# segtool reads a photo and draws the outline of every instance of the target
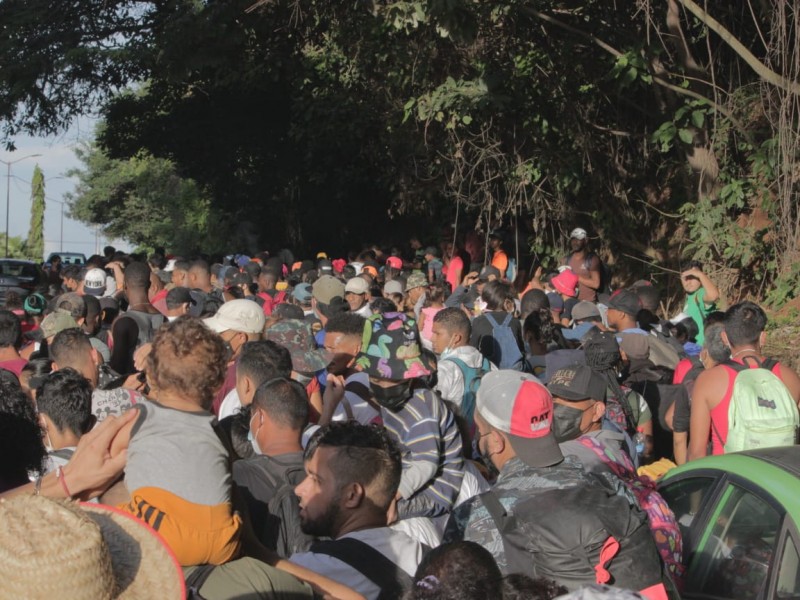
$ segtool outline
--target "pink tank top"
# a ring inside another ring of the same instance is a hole
[[[729,366],[723,364],[728,374],[728,383],[725,394],[719,404],[710,411],[711,423],[711,427],[712,455],[720,455],[724,454],[724,440],[727,440],[728,432],[728,413],[735,380],[737,372]],[[776,363],[771,370],[782,382],[780,363]],[[756,364],[744,363],[743,361],[734,359],[735,363],[744,364],[750,368],[754,368]]]

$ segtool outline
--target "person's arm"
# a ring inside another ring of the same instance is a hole
[[[587,275],[578,275],[578,279],[579,283],[596,291],[599,289],[601,280],[600,271],[600,259],[595,254],[591,260],[588,268],[589,274]]]
[[[679,466],[685,464],[688,459],[688,434],[685,432],[673,432],[673,451],[675,463]]]
[[[39,494],[52,498],[62,498],[71,497],[78,497],[85,499],[96,497],[118,478],[125,466],[126,454],[124,450],[116,454],[111,451],[112,444],[120,431],[132,423],[138,411],[130,411],[118,417],[110,416],[88,433],[82,436],[69,463],[63,467],[61,478],[57,472],[49,473],[42,478]],[[30,483],[0,494],[0,498],[7,498],[20,494],[28,494],[35,493],[36,483]]]
[[[435,475],[439,466],[440,451],[438,445],[441,434],[435,419],[428,414],[428,418],[424,418],[413,425],[403,436],[403,442],[409,453],[403,457],[403,470],[398,492],[401,497],[407,499],[428,483]]]
[[[685,275],[691,275],[695,277],[699,280],[704,291],[703,302],[707,305],[712,304],[719,300],[720,296],[718,287],[714,283],[703,271],[695,267],[682,274],[682,278]]]
[[[713,384],[713,369],[704,372],[699,375],[695,383],[692,396],[692,402],[690,420],[689,441],[687,461],[698,459],[707,455],[707,449],[711,428],[711,418],[708,400],[709,389]]]
[[[324,426],[330,423],[337,408],[344,398],[345,390],[345,382],[344,377],[335,375],[328,373],[327,376],[325,390],[322,396],[322,403],[318,425]]]

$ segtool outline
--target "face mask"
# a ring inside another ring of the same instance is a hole
[[[226,362],[230,361],[233,356],[234,352],[230,342],[226,341],[224,341],[224,346],[226,354]]]
[[[399,384],[386,388],[375,385],[371,385],[371,389],[376,402],[383,407],[393,411],[398,409],[410,396],[411,381],[407,380]]]
[[[452,337],[448,344],[443,350],[440,355],[440,358],[445,358],[455,351],[455,350],[456,349],[451,346],[452,342]]]
[[[482,462],[485,466],[489,472],[490,478],[495,479],[500,473],[499,469],[495,465],[491,459],[493,454],[487,450],[485,451],[480,448],[480,436],[475,442],[476,449],[479,455]]]
[[[555,404],[554,406],[552,431],[557,442],[560,443],[576,439],[585,433],[581,428],[581,424],[584,412],[592,408],[591,406],[583,410],[560,404]]]
[[[258,431],[262,425],[260,423],[256,430],[255,435],[249,427],[248,438],[254,451],[257,456],[262,454],[257,438]],[[252,423],[252,419],[256,414],[255,410],[251,419],[250,426]]]

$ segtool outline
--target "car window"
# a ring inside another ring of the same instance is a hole
[[[778,575],[776,597],[780,599],[795,599],[800,598],[800,556],[792,537],[787,535],[783,550],[780,566],[778,570]]]
[[[660,493],[672,510],[681,529],[685,550],[689,547],[688,541],[690,529],[696,515],[700,510],[708,493],[712,489],[716,478],[709,476],[685,477],[674,482],[668,482],[658,488]]]
[[[701,542],[701,546],[692,560],[686,585],[686,593],[701,593],[711,597],[735,600],[743,598],[760,599],[767,581],[767,576],[781,522],[781,515],[768,503],[753,492],[736,485],[730,485],[722,495],[718,508],[712,516],[709,525],[710,530]]]

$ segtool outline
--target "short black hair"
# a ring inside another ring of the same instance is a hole
[[[398,306],[392,299],[383,297],[376,297],[370,304],[370,310],[374,313],[384,314],[398,311]]]
[[[237,375],[248,376],[256,388],[266,381],[282,377],[289,378],[293,369],[291,355],[287,348],[271,340],[247,341],[243,347],[237,363]]]
[[[150,286],[150,277],[151,271],[149,267],[146,263],[138,262],[132,262],[124,269],[124,280],[127,286],[139,289],[147,290]]]
[[[339,333],[361,337],[363,334],[366,319],[360,315],[352,312],[346,312],[332,316],[325,325],[325,333]]]
[[[33,406],[28,398],[17,382],[10,379],[0,378],[0,452],[4,458],[0,463],[0,492],[28,483],[28,472],[32,471],[41,472],[46,454],[41,435],[41,429],[38,424]]]
[[[251,405],[242,407],[232,415],[224,418],[219,421],[219,427],[223,429],[229,436],[233,450],[235,454],[234,459],[244,459],[252,457],[255,453],[249,438],[250,432]]]
[[[210,275],[211,273],[209,263],[202,259],[199,259],[192,262],[189,270],[202,270],[205,274]]]
[[[549,599],[559,597],[570,592],[569,590],[555,581],[544,577],[533,578],[523,573],[513,573],[503,577],[501,588],[502,592],[502,598],[505,600],[529,600],[533,598]]]
[[[498,280],[494,280],[485,284],[481,294],[481,298],[487,305],[487,310],[492,311],[497,310],[504,311],[506,301],[513,301],[515,297],[515,293],[510,283]]]
[[[21,323],[19,319],[13,312],[4,309],[0,311],[0,347],[9,347],[18,348],[21,341]]]
[[[80,436],[88,432],[94,424],[91,408],[92,387],[88,380],[72,368],[65,368],[46,375],[43,379],[42,384],[37,393],[37,405],[39,413],[46,415],[60,431],[71,431],[75,436]]]
[[[434,317],[433,322],[442,326],[450,333],[461,332],[465,340],[469,340],[471,333],[471,324],[469,319],[461,309],[456,307],[451,307],[440,310]]]
[[[88,294],[83,296],[84,303],[86,307],[86,312],[85,317],[87,321],[91,321],[92,319],[98,316],[102,313],[102,309],[98,298],[94,296]]]
[[[79,352],[91,351],[92,347],[88,336],[81,328],[72,328],[63,330],[56,334],[48,349],[49,357],[60,366],[70,363],[70,358],[74,358]]]
[[[502,579],[502,574],[492,554],[486,548],[472,541],[459,541],[440,545],[429,552],[420,563],[415,574],[415,585],[407,600],[482,600],[496,594]]]
[[[266,381],[258,386],[253,399],[253,406],[267,413],[272,420],[283,426],[299,432],[305,428],[309,419],[309,405],[307,393],[304,387],[299,383],[290,379],[281,377]]]
[[[182,259],[177,259],[174,265],[174,271],[183,271],[185,272],[189,270],[190,264],[188,260]]]
[[[81,275],[82,267],[79,265],[71,264],[64,267],[61,272],[62,279],[69,279],[78,280],[82,279]]]
[[[690,260],[682,265],[680,268],[682,273],[691,269],[696,268],[702,271],[703,267],[703,263],[697,260]]]
[[[753,344],[757,343],[761,334],[766,329],[767,317],[763,309],[758,305],[749,301],[743,301],[729,308],[725,316],[724,324],[727,337],[731,346],[739,346],[745,344]]]
[[[329,466],[334,475],[338,488],[356,482],[367,488],[374,485],[378,488],[376,497],[372,498],[378,510],[385,512],[397,493],[402,472],[401,453],[385,428],[374,425],[364,425],[354,421],[334,422],[320,428],[312,437],[305,449],[304,461],[310,461],[319,447],[329,447],[338,449],[336,457]]]
[[[520,313],[523,318],[530,314],[543,308],[550,310],[550,303],[546,294],[543,290],[535,289],[530,289],[521,297],[520,304]]]

